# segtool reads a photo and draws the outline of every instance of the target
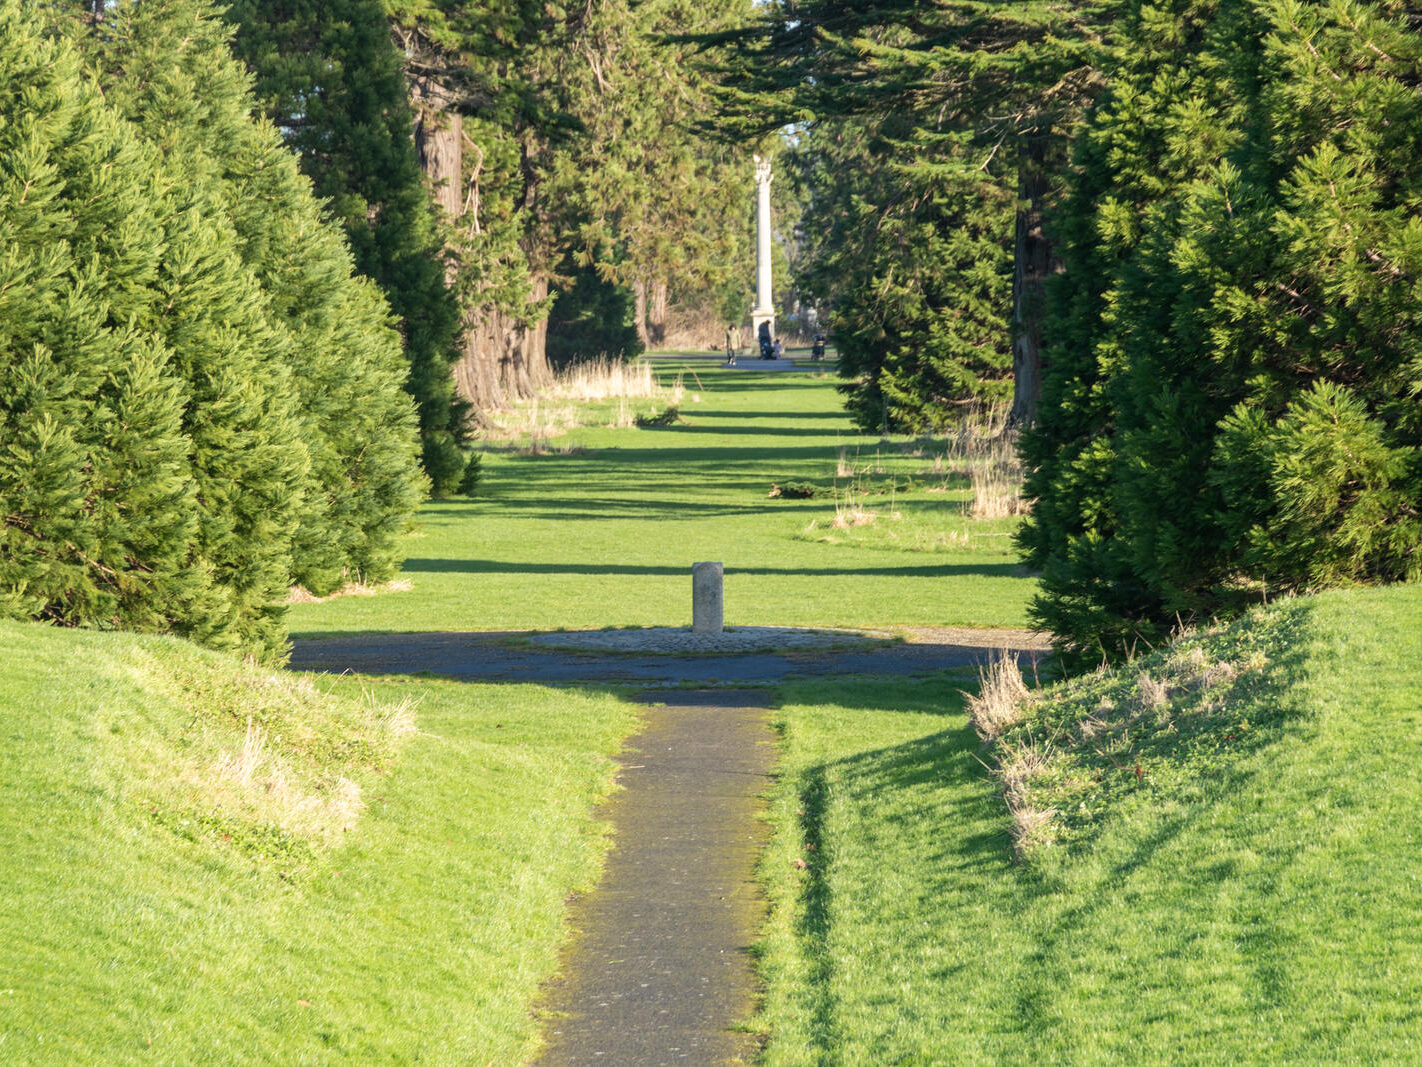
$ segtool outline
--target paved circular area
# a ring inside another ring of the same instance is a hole
[[[831,645],[791,648],[761,646],[728,650],[673,648],[657,651],[623,646],[622,650],[537,645],[534,638],[553,636],[518,632],[377,634],[306,635],[294,641],[291,668],[337,673],[406,674],[428,673],[462,680],[556,684],[719,685],[774,684],[787,678],[856,675],[903,675],[978,667],[1000,648],[1015,652],[1034,662],[1048,647],[1043,636],[1022,631],[945,628],[905,628],[899,641],[832,631]],[[643,634],[647,631],[591,631],[576,636]],[[826,634],[820,631],[766,628],[788,633]]]
[[[731,627],[718,634],[694,633],[688,628],[667,627],[619,630],[573,631],[531,634],[526,639],[533,644],[546,647],[598,651],[683,654],[801,649],[868,648],[883,644],[889,636],[862,632],[752,626],[748,627]]]

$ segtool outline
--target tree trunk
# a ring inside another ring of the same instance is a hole
[[[411,90],[416,116],[414,136],[422,170],[431,184],[436,202],[450,219],[458,220],[464,210],[463,179],[463,140],[462,117],[453,108],[453,95],[444,87],[426,76],[412,81]]]
[[[528,326],[518,316],[496,307],[479,304],[477,294],[463,312],[462,354],[453,371],[458,394],[473,405],[476,416],[532,395],[552,378],[546,358],[546,321],[541,319]],[[422,77],[412,80],[411,91],[416,110],[415,140],[423,171],[430,182],[436,202],[450,220],[458,224],[471,204],[465,194],[462,118],[456,110],[453,94],[431,78]],[[530,302],[539,302],[548,295],[547,278],[533,279]],[[453,284],[458,273],[458,264],[451,262],[447,271],[447,283]]]
[[[668,302],[668,283],[664,280],[659,280],[652,286],[648,334],[652,344],[659,347],[665,344],[667,336]]]
[[[479,307],[466,312],[464,324],[463,355],[455,367],[455,381],[460,395],[474,405],[477,413],[491,411],[534,395],[551,382],[552,372],[546,358],[547,317],[540,317],[531,324],[525,324],[516,316],[495,307]],[[546,298],[549,289],[547,278],[534,280],[529,302],[537,302]]]
[[[634,316],[638,337],[644,350],[652,348],[651,339],[647,324],[648,312],[648,287],[645,281],[639,279],[633,282],[632,286],[634,297]]]
[[[1047,137],[1038,135],[1029,139],[1019,166],[1019,204],[1015,225],[1013,305],[1014,397],[1009,421],[1016,425],[1030,424],[1034,419],[1042,380],[1042,325],[1045,312],[1045,290],[1047,277],[1059,268],[1050,242],[1043,230],[1043,210],[1048,188],[1048,179],[1045,156]]]

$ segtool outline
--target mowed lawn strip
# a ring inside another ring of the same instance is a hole
[[[966,723],[953,680],[790,686],[781,715],[786,755],[772,809],[778,835],[763,872],[774,906],[761,960],[769,991],[760,1025],[770,1033],[767,1063],[1138,1062],[1416,1062],[1422,1055],[1422,684],[1422,587],[1331,594],[1285,606],[1268,638],[1268,684],[1241,687],[1240,719],[1268,736],[1219,735],[1212,770],[1173,776],[1167,745],[1152,748],[1161,761],[1095,811],[1092,831],[1021,864],[1013,861],[1003,798],[980,759],[990,757]],[[1147,657],[1122,670],[1132,678],[1159,665]],[[1202,748],[1182,746],[1180,760],[1198,760]]]
[[[612,756],[635,725],[633,707],[608,693],[363,679],[304,681],[257,671],[175,641],[0,624],[0,1063],[521,1062],[539,1039],[528,1007],[558,957],[567,894],[594,884],[607,841],[592,808],[612,786]],[[218,764],[245,752],[258,807],[269,797],[276,762],[310,802],[349,791],[339,778],[354,775],[360,804],[339,811],[332,840],[294,809],[279,814],[292,830],[264,821]],[[350,743],[360,716],[410,715],[416,729],[382,754]],[[270,726],[255,756],[243,717],[255,708]]]
[[[534,455],[516,443],[489,443],[479,498],[430,502],[420,513],[416,532],[406,541],[405,591],[295,606],[290,618],[298,635],[381,631],[542,629],[689,625],[691,564],[707,559],[725,562],[727,625],[870,626],[906,625],[1023,626],[1035,581],[1021,571],[1009,540],[1014,521],[971,521],[962,513],[972,497],[964,480],[932,468],[947,444],[860,436],[842,411],[833,376],[824,373],[728,371],[706,361],[684,364],[664,359],[663,380],[683,379],[682,422],[665,428],[579,428],[547,442],[548,451]],[[823,540],[850,495],[874,515],[875,536]],[[770,497],[772,485],[811,482],[819,491],[810,499]]]

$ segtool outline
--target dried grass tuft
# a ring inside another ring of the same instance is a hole
[[[966,448],[966,467],[973,493],[972,516],[985,519],[999,519],[1027,513],[1030,509],[1029,503],[1021,498],[1021,491],[1024,474],[1016,452],[1016,435],[1009,430],[996,437],[984,439],[970,439]]]
[[[1170,701],[1171,687],[1167,681],[1155,679],[1143,671],[1137,678],[1137,690],[1142,708],[1152,711],[1158,711],[1168,706]]]
[[[481,434],[491,440],[524,440],[527,455],[544,455],[548,450],[548,440],[588,422],[588,405],[615,399],[619,404],[610,424],[620,429],[633,426],[636,413],[629,400],[655,400],[671,405],[679,404],[685,391],[680,378],[670,389],[658,383],[651,363],[644,360],[628,361],[605,359],[571,365],[558,372],[553,381],[530,400],[480,414]]]
[[[557,374],[553,383],[540,394],[547,399],[588,402],[621,398],[658,399],[668,392],[657,384],[651,363],[644,360],[628,361],[601,359],[571,365]]]
[[[1012,820],[1011,838],[1018,860],[1024,860],[1036,849],[1051,842],[1050,824],[1057,813],[1055,809],[1037,807],[1032,798],[1031,781],[1049,764],[1050,754],[1046,748],[1028,739],[1009,745],[999,738],[998,742],[1002,755],[997,773],[1002,782],[1005,802]]]
[[[1021,721],[1025,707],[1032,695],[1023,679],[1016,657],[1001,650],[991,658],[986,666],[979,670],[980,687],[976,694],[966,694],[970,722],[983,741],[995,741],[1007,730]]]
[[[407,579],[396,579],[385,583],[372,585],[359,581],[348,582],[339,589],[323,597],[316,596],[300,586],[291,586],[286,602],[290,604],[309,603],[321,603],[338,598],[354,596],[359,597],[375,596],[390,593],[412,591],[413,583]]]
[[[218,776],[229,780],[241,788],[249,787],[263,765],[266,735],[260,726],[255,725],[249,716],[243,744],[234,756],[224,752],[219,757],[216,769]]]
[[[836,514],[831,524],[834,529],[841,529],[871,525],[877,521],[879,513],[864,508],[860,505],[837,505]]]
[[[856,495],[853,490],[846,490],[842,493],[836,493],[836,512],[831,524],[834,529],[842,529],[870,525],[877,521],[878,513],[867,508],[863,499]]]
[[[154,657],[139,656],[126,665],[133,674],[192,714],[180,748],[158,735],[141,741],[143,786],[156,811],[199,822],[244,848],[268,848],[274,831],[297,848],[319,850],[335,845],[355,826],[365,806],[359,783],[366,775],[381,774],[416,731],[416,701],[406,698],[392,703],[372,688],[355,697],[331,695],[305,677],[243,668],[237,674],[197,661],[187,671],[158,670]]]

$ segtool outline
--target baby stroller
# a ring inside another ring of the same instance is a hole
[[[771,336],[770,324],[762,321],[758,330],[758,336],[761,360],[769,360],[774,359],[773,342]]]
[[[812,349],[811,353],[812,359],[817,361],[825,358],[826,348],[826,338],[824,334],[820,333],[816,333],[813,338]]]

